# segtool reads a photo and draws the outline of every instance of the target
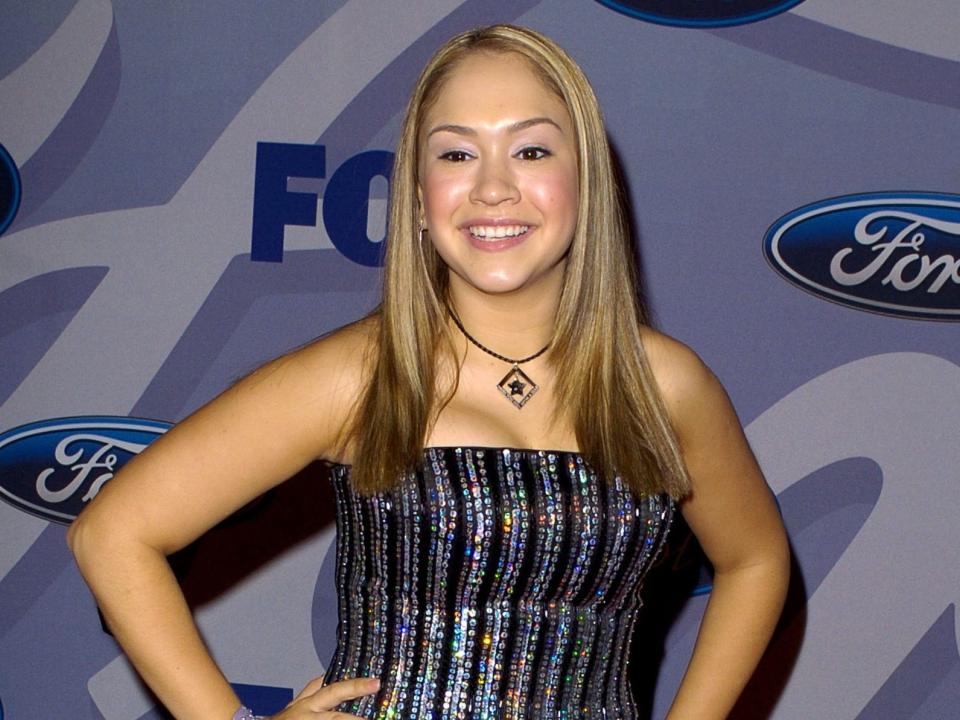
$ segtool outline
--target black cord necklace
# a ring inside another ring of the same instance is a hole
[[[448,308],[451,317],[466,339],[482,351],[500,360],[512,364],[511,368],[497,385],[501,393],[518,409],[522,409],[539,388],[532,378],[523,371],[519,366],[540,356],[549,348],[549,343],[532,355],[521,359],[513,359],[499,354],[483,345],[466,330],[456,313],[452,309]]]

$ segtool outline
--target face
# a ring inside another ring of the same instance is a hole
[[[475,53],[459,62],[441,88],[437,99],[426,113],[419,136],[419,191],[424,225],[436,249],[449,268],[452,292],[468,289],[495,294],[548,286],[562,276],[565,259],[577,223],[578,181],[576,144],[572,122],[563,102],[540,81],[523,58],[514,54]]]

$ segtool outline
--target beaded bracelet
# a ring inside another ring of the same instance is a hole
[[[255,716],[251,710],[245,706],[241,706],[234,714],[232,720],[258,720],[263,716]]]

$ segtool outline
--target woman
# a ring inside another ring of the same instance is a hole
[[[170,431],[124,468],[71,528],[69,541],[115,635],[152,689],[177,718],[250,718],[207,653],[164,557],[318,457],[330,462],[337,497],[339,637],[326,677],[311,682],[277,718],[396,717],[635,717],[624,666],[640,583],[663,541],[676,503],[714,565],[714,587],[690,664],[668,718],[725,718],[762,654],[782,607],[789,555],[780,517],[725,394],[714,376],[688,348],[646,327],[637,300],[631,250],[597,102],[581,70],[553,42],[527,29],[497,26],[453,37],[428,62],[410,100],[394,168],[383,304],[373,315],[263,367]]]

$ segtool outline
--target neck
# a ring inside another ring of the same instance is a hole
[[[449,288],[451,305],[468,333],[480,343],[494,352],[512,358],[526,357],[540,350],[551,341],[560,295],[560,278],[553,282],[548,282],[546,278],[535,287],[525,288],[507,293],[488,294],[468,285],[453,274]]]

